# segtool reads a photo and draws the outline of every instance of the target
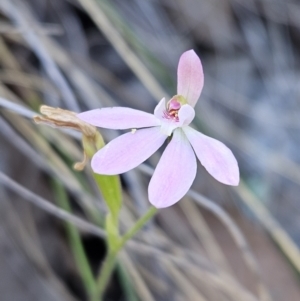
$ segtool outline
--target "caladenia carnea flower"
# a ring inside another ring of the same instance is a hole
[[[92,159],[91,164],[95,173],[111,175],[124,173],[134,168],[146,160],[163,145],[167,138],[171,138],[154,172],[149,184],[148,193],[151,204],[158,208],[168,207],[180,200],[187,192],[195,179],[197,167],[196,156],[209,173],[217,180],[228,185],[239,185],[239,171],[237,162],[233,154],[224,144],[197,131],[189,126],[195,115],[194,109],[203,88],[204,80],[202,65],[200,59],[193,50],[189,50],[180,57],[177,74],[178,78],[177,89],[177,94],[167,101],[163,98],[156,107],[153,114],[125,107],[116,107],[97,109],[81,113],[76,116],[86,122],[98,127],[121,130],[128,129],[133,129],[132,131],[124,134],[113,140],[95,154]]]

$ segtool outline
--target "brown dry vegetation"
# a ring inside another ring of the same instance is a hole
[[[74,171],[72,165],[82,159],[79,133],[69,131],[61,131],[34,124],[32,119],[42,104],[59,107],[77,112],[98,107],[119,105],[132,107],[150,112],[162,97],[174,94],[176,86],[176,69],[179,55],[192,47],[201,57],[205,74],[204,90],[196,109],[195,128],[228,144],[238,159],[243,180],[237,188],[225,187],[211,178],[199,164],[197,178],[190,192],[185,199],[173,207],[160,211],[157,217],[120,254],[118,267],[107,292],[107,300],[171,301],[175,300],[204,301],[299,301],[300,243],[300,117],[300,57],[300,5],[297,1],[243,0],[170,0],[154,1],[128,0],[0,0],[0,236],[0,301],[35,301],[88,300],[68,239],[65,220],[77,226],[93,271],[97,273],[104,254],[103,231],[95,225],[101,223],[105,207],[94,185],[88,168],[82,173]],[[147,186],[151,172],[160,157],[157,153],[139,168],[122,175],[123,193],[122,232],[148,208]],[[68,200],[72,208],[71,215],[61,209],[61,197]],[[120,133],[112,131],[102,131],[107,142]]]

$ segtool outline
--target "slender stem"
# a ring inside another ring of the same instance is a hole
[[[135,235],[153,216],[157,213],[158,209],[152,206],[151,206],[149,210],[132,226],[132,228],[128,230],[122,238],[118,250],[121,250],[127,241]]]
[[[80,235],[77,229],[72,223],[66,222],[65,226],[68,237],[72,251],[76,264],[84,285],[86,291],[89,296],[94,292],[96,287],[96,283],[89,263],[82,243]],[[53,180],[53,186],[56,193],[57,198],[57,202],[60,206],[60,207],[69,212],[71,212],[71,208],[68,197],[64,188],[57,180]]]
[[[119,252],[124,246],[128,240],[134,236],[157,212],[157,208],[152,206],[132,227],[121,239],[119,243],[113,250],[109,249],[108,253],[105,259],[99,276],[97,282],[97,286],[95,292],[91,301],[96,301],[103,300],[103,295],[116,263],[117,256]]]
[[[92,297],[91,301],[101,301],[103,300],[103,296],[108,283],[114,269],[116,263],[117,253],[119,252],[109,251],[106,257],[102,266],[100,274],[98,278],[97,285],[95,292]]]

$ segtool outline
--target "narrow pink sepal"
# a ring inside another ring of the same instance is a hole
[[[171,206],[180,200],[187,192],[191,186],[196,176],[197,164],[195,154],[182,129],[179,128],[174,131],[172,139],[166,148],[158,164],[150,181],[148,191],[150,203],[157,208],[163,208]]]
[[[190,127],[183,128],[183,129],[195,152],[197,156],[201,163],[212,176],[217,180],[223,183],[228,185],[237,186],[239,182],[239,170],[237,161],[230,149],[218,140],[211,138],[195,130]]]
[[[86,122],[95,126],[104,128],[115,129],[127,129],[148,127],[157,126],[160,124],[159,120],[152,114],[147,113],[142,111],[124,107],[110,107],[108,108],[96,109],[77,114],[77,117]]]
[[[187,102],[193,107],[195,106],[200,96],[204,83],[204,77],[202,65],[200,60],[194,50],[190,50],[183,53],[180,58],[178,66],[177,75],[177,94],[182,96],[186,98]]]
[[[159,127],[151,127],[153,128],[142,129],[135,132],[131,132],[124,134],[113,140],[95,154],[92,159],[91,165],[94,172],[100,174],[112,175],[124,173],[136,167],[147,159],[163,144],[167,137],[168,136],[162,134]]]

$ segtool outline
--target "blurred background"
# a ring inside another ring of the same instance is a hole
[[[86,290],[72,250],[72,230],[80,236],[92,270],[96,276],[105,252],[104,240],[87,227],[80,226],[78,231],[65,221],[71,219],[46,204],[53,204],[92,224],[100,223],[106,208],[96,189],[88,168],[83,172],[73,171],[73,164],[83,159],[79,133],[70,131],[65,132],[34,124],[31,118],[39,112],[39,107],[44,104],[77,112],[100,107],[119,105],[152,112],[157,102],[176,93],[176,71],[180,54],[192,48],[201,57],[205,76],[204,90],[196,107],[194,126],[204,133],[222,141],[231,148],[239,163],[242,179],[239,187],[227,187],[217,182],[198,163],[198,173],[190,194],[173,207],[159,211],[157,216],[120,255],[116,271],[107,291],[106,300],[153,301],[189,300],[194,301],[300,300],[299,274],[300,270],[300,150],[300,51],[300,3],[295,0],[147,0],[0,0],[0,243],[0,301],[29,301],[88,300]],[[141,167],[122,175],[123,198],[122,231],[126,229],[148,208],[147,191],[151,170],[156,164],[161,154],[156,154]],[[108,142],[121,133],[107,130],[102,132]],[[47,205],[42,208],[27,201]]]

